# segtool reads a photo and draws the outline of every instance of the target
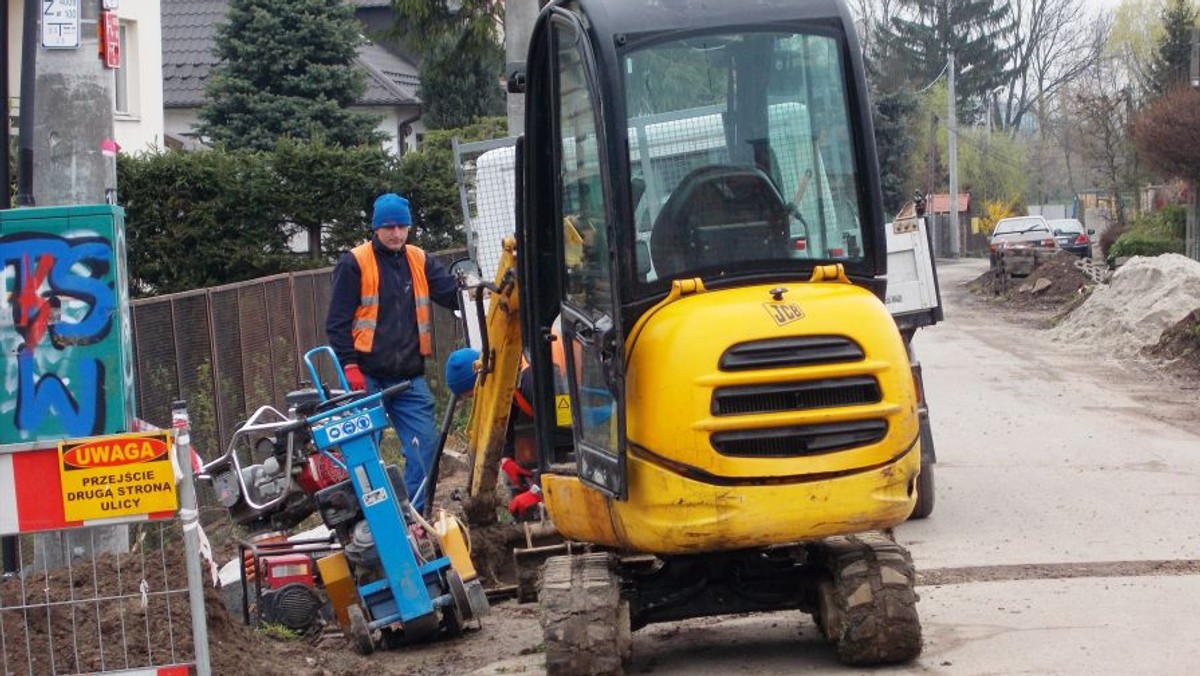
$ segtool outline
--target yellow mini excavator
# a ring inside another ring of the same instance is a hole
[[[523,351],[532,373],[537,472],[547,515],[570,547],[545,562],[538,596],[543,609],[547,671],[551,674],[619,674],[630,656],[630,632],[644,625],[717,614],[798,609],[812,614],[844,663],[862,665],[902,662],[918,656],[922,644],[911,557],[888,533],[914,510],[921,464],[917,390],[904,341],[881,299],[886,285],[885,227],[867,89],[851,16],[840,0],[758,0],[749,3],[684,0],[572,0],[548,2],[536,21],[524,70],[509,83],[526,94],[525,134],[517,145],[517,228],[505,246],[486,315],[486,339],[469,426],[474,455],[472,494],[493,489]],[[561,340],[569,392],[556,391],[551,342]]]

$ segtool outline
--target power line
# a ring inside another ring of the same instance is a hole
[[[961,135],[954,129],[955,138],[965,142],[978,150],[986,152],[992,157],[1014,169],[1025,169],[1026,163],[1007,157],[1002,153],[990,146],[986,147],[976,140],[969,136]]]
[[[948,60],[944,65],[940,73],[928,84],[920,89],[916,90],[913,94],[919,94],[923,93],[929,89],[940,80],[946,73],[949,66]]]

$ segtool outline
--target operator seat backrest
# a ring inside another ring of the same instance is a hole
[[[788,208],[773,182],[762,170],[752,166],[710,165],[694,170],[685,176],[670,195],[655,221],[650,240],[651,257],[659,279],[670,277],[684,270],[718,265],[724,260],[736,260],[748,254],[756,258],[782,257],[787,255]],[[712,233],[727,233],[727,238],[712,243]]]

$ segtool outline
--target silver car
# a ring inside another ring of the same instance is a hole
[[[994,254],[1004,249],[1017,247],[1054,250],[1057,246],[1052,227],[1046,219],[1040,215],[1025,216],[1006,218],[998,221],[994,229],[989,242],[990,251]]]

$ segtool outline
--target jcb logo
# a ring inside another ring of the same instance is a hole
[[[763,306],[771,317],[779,326],[783,326],[795,321],[803,318],[804,314],[799,305],[795,303],[764,303]]]

